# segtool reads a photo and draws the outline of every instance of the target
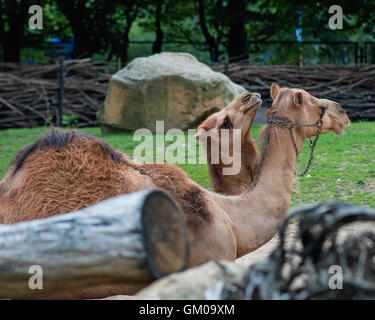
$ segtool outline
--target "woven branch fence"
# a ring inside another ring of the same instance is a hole
[[[0,128],[25,127],[32,127],[54,123],[58,115],[59,97],[59,76],[60,64],[27,66],[18,64],[7,63],[0,65]],[[63,101],[64,113],[69,116],[77,127],[91,126],[96,125],[96,112],[103,103],[107,92],[108,84],[112,74],[107,64],[102,62],[94,62],[88,59],[68,60],[63,63],[64,81],[64,97]]]
[[[339,102],[344,108],[352,120],[366,119],[375,121],[375,65],[349,66],[325,66],[319,65],[304,67],[282,65],[262,66],[250,65],[246,62],[214,65],[212,69],[225,73],[235,82],[243,86],[250,91],[262,93],[263,105],[268,108],[272,102],[268,91],[273,81],[283,86],[296,87],[305,89],[315,96],[329,99]],[[0,64],[0,129],[20,127],[33,127],[57,122],[56,118],[59,114],[59,64],[26,66],[19,64]],[[97,125],[96,118],[97,111],[104,102],[108,87],[109,80],[114,72],[106,62],[94,62],[88,58],[79,60],[68,60],[63,62],[64,84],[63,112],[66,116],[65,123],[80,127]]]
[[[238,62],[213,66],[214,70],[225,73],[230,77],[232,81],[241,85],[251,92],[257,92],[261,94],[263,99],[263,106],[268,107],[273,103],[269,93],[270,87],[273,82],[277,83],[282,86],[302,88],[306,90],[316,97],[329,99],[340,103],[346,111],[351,120],[358,120],[362,119],[375,120],[375,65],[359,65],[353,66],[321,65],[307,66],[303,67],[284,65],[270,65],[264,66],[250,65],[246,62]]]

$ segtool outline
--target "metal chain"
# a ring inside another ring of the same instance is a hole
[[[297,159],[298,161],[298,150],[293,131],[294,128],[299,127],[309,127],[314,126],[318,128],[318,132],[314,139],[309,138],[310,156],[305,169],[300,175],[294,170],[294,174],[300,177],[304,176],[309,170],[311,166],[314,159],[314,150],[316,146],[318,140],[321,134],[323,122],[324,115],[327,108],[325,107],[321,107],[322,112],[320,118],[316,123],[312,124],[296,124],[291,120],[285,120],[285,121],[277,119],[267,119],[266,124],[277,124],[284,127],[289,131],[291,138],[295,151]]]

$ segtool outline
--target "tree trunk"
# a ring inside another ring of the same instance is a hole
[[[81,58],[84,56],[89,56],[93,53],[91,49],[93,45],[92,42],[91,31],[87,25],[86,20],[90,19],[88,10],[86,7],[86,0],[81,0],[75,1],[69,0],[71,1],[58,1],[57,4],[69,21],[71,26],[74,38],[74,46],[72,54],[72,58]]]
[[[21,51],[24,41],[25,36],[24,33],[24,27],[27,22],[27,18],[29,6],[27,0],[20,4],[15,1],[10,1],[3,10],[6,17],[0,17],[0,24],[2,24],[0,28],[0,32],[1,36],[0,42],[3,46],[3,60],[6,62],[20,62],[21,55]],[[4,19],[2,22],[2,18]]]
[[[136,193],[121,196],[106,200],[93,206],[74,212],[48,218],[9,225],[0,226],[0,298],[34,298],[64,291],[111,283],[122,284],[126,283],[133,284],[146,282],[186,268],[188,261],[188,241],[183,216],[173,201],[162,191],[141,191]],[[43,290],[31,290],[29,286],[33,274],[29,274],[30,266],[41,266],[43,273]]]
[[[137,16],[139,8],[137,3],[133,3],[132,1],[126,4],[126,26],[125,31],[123,37],[123,44],[121,48],[121,52],[120,56],[122,65],[126,65],[128,61],[129,36],[130,31],[133,23]]]
[[[247,54],[247,47],[246,40],[247,40],[245,28],[246,16],[246,1],[242,0],[230,0],[228,4],[228,15],[230,16],[229,23],[229,31],[227,49],[230,61],[234,61],[238,59],[243,59],[243,56]]]
[[[78,28],[73,28],[75,29],[74,34],[74,46],[72,54],[72,58],[77,59],[79,58],[90,57],[92,53],[93,53],[91,49],[90,38],[87,33],[89,32],[87,32],[77,31]]]
[[[11,41],[6,40],[2,43],[3,47],[3,58],[4,62],[20,62],[21,56],[21,45],[17,39],[18,38],[14,38],[10,40]]]
[[[120,53],[121,63],[124,67],[127,64],[128,60],[129,39],[129,35],[131,27],[132,22],[129,17],[129,19],[127,23],[128,25],[125,29],[125,31],[122,38],[123,41],[121,41],[122,45],[120,47]]]
[[[152,51],[155,55],[155,53],[160,53],[162,49],[163,41],[163,31],[161,26],[162,16],[162,8],[164,0],[158,0],[156,6],[155,18],[156,38],[155,43],[154,41]]]
[[[211,62],[218,62],[219,54],[218,50],[218,46],[216,45],[211,47],[210,48],[210,58]]]
[[[210,58],[212,62],[217,62],[218,60],[218,48],[219,46],[216,40],[210,33],[208,29],[206,20],[205,16],[205,12],[203,0],[199,0],[198,5],[199,21],[201,29],[201,30],[204,36],[209,47],[210,54]]]
[[[129,42],[128,36],[127,34],[124,38],[123,44],[120,49],[121,65],[124,66],[127,64],[128,60],[128,56]]]

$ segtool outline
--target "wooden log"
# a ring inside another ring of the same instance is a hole
[[[194,300],[219,299],[215,296],[210,294],[216,286],[220,286],[224,281],[228,281],[234,286],[242,287],[245,283],[248,270],[248,266],[226,261],[210,261],[180,273],[173,274],[153,283],[140,291],[136,294],[136,298],[142,300]],[[121,299],[121,296],[117,296],[117,299]]]
[[[144,283],[171,273],[185,269],[189,259],[187,233],[183,216],[173,200],[163,192],[148,190],[109,199],[87,208],[74,212],[48,218],[14,224],[14,225],[0,225],[0,298],[35,298],[57,292],[103,284],[114,283],[120,284]],[[43,273],[43,290],[31,290],[29,286],[30,277],[34,275],[28,273],[30,266],[41,266]]]

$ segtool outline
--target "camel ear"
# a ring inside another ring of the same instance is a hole
[[[207,131],[206,130],[205,128],[198,128],[197,132],[195,136],[196,141],[199,142],[200,140],[201,135],[202,137],[203,132]]]
[[[271,88],[270,93],[273,100],[275,100],[276,99],[278,95],[280,90],[280,86],[274,83],[273,82]]]
[[[301,107],[303,103],[303,99],[302,94],[301,92],[296,92],[294,96],[294,102],[297,107]]]

